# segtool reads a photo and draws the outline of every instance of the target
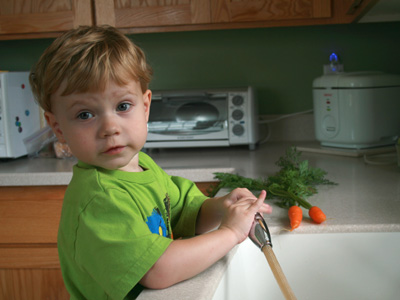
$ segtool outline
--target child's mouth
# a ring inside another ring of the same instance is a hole
[[[108,149],[104,152],[104,154],[111,155],[115,155],[121,153],[125,147],[123,146],[114,146],[116,147],[112,147]]]

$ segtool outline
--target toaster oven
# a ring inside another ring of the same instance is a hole
[[[29,72],[2,72],[0,75],[0,158],[16,158],[27,154],[27,150],[24,144],[23,140],[35,132],[40,129],[40,120],[39,107],[35,101],[30,88],[29,79]]]
[[[259,139],[257,105],[254,91],[252,87],[244,88],[188,90],[153,91],[152,101],[148,125],[148,137],[144,148],[200,147],[208,147],[242,145],[248,145],[250,149],[254,149]]]

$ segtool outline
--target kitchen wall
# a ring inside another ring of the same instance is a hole
[[[210,31],[142,34],[129,36],[144,49],[154,70],[154,79],[151,85],[152,89],[227,87],[253,85],[259,94],[261,114],[284,114],[312,109],[312,95],[311,88],[313,79],[322,74],[322,65],[327,63],[330,52],[335,52],[340,56],[346,71],[377,70],[400,74],[400,22],[382,23],[270,28]],[[51,43],[52,39],[0,41],[0,70],[20,71],[29,70],[32,64],[36,62],[43,50]]]

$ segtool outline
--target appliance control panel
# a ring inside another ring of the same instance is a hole
[[[249,93],[242,93],[238,92],[236,93],[229,93],[229,98],[228,115],[229,123],[230,139],[236,141],[234,142],[247,141],[248,139],[248,124],[248,117],[249,113],[248,108],[248,104],[249,100],[247,98]]]
[[[339,122],[338,113],[339,109],[338,104],[337,93],[332,90],[327,90],[329,91],[324,91],[320,101],[321,101],[320,105],[321,105],[320,109],[322,110],[322,125],[321,123],[322,132],[327,138],[332,138],[338,134],[339,128]]]

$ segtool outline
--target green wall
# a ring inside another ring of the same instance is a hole
[[[151,85],[151,89],[232,87],[250,85],[254,86],[258,92],[261,114],[280,114],[312,109],[312,95],[311,88],[313,79],[322,74],[322,65],[328,63],[330,52],[335,52],[340,56],[346,71],[355,71],[376,70],[400,74],[400,21],[392,23],[378,23],[316,26],[249,29],[166,33],[141,34],[129,36],[147,52],[148,59],[154,70],[154,79]],[[42,51],[51,43],[51,39],[0,41],[0,69],[14,71],[29,70],[39,57]]]

